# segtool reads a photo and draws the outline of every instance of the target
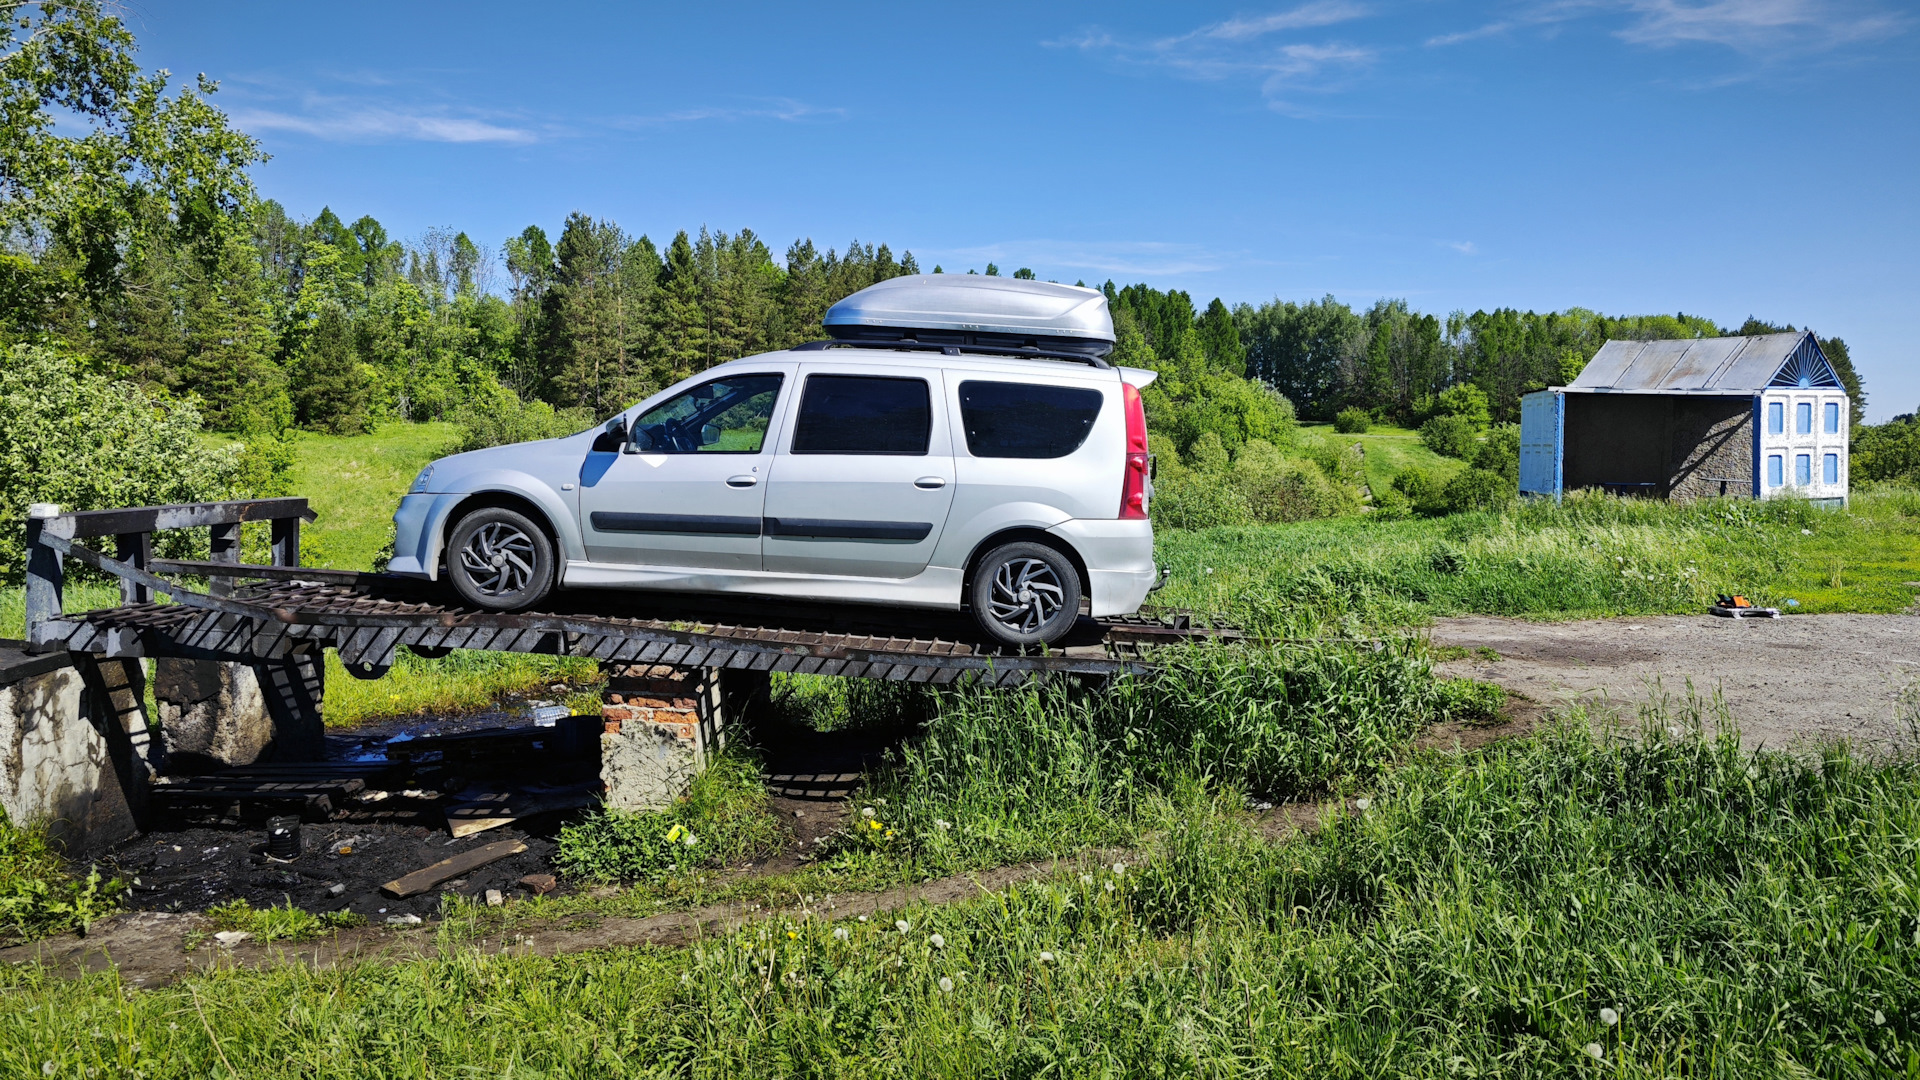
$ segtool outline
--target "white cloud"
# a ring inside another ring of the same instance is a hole
[[[512,127],[471,116],[454,115],[442,108],[372,105],[347,105],[314,101],[308,111],[301,113],[263,109],[240,109],[233,114],[235,126],[246,131],[290,131],[329,141],[359,142],[395,140],[458,143],[531,143],[539,136],[525,127]]]
[[[736,106],[709,106],[678,110],[661,114],[620,118],[613,122],[615,126],[634,127],[713,120],[728,121],[768,119],[786,122],[845,118],[847,112],[844,108],[817,106],[787,98],[775,98],[748,105]]]
[[[1022,266],[1034,266],[1046,274],[1060,268],[1102,275],[1157,276],[1210,272],[1220,269],[1229,261],[1223,254],[1192,244],[1143,241],[1091,242],[1035,239],[932,252],[941,257],[922,259],[922,263],[948,261],[958,264],[954,269],[963,273],[969,267],[980,269],[989,261],[998,264],[1005,275]]]
[[[1717,44],[1750,54],[1794,51],[1820,51],[1904,32],[1910,19],[1875,0],[1551,0],[1515,6],[1508,16],[1469,30],[1435,36],[1427,40],[1427,46],[1446,46],[1531,28],[1553,29],[1564,23],[1592,16],[1626,16],[1630,21],[1614,35],[1632,44],[1661,48],[1690,44]]]
[[[1906,27],[1906,17],[1873,4],[1838,0],[1712,0],[1706,3],[1688,3],[1677,0],[1627,0],[1626,6],[1638,19],[1617,33],[1625,41],[1657,48],[1692,43],[1715,43],[1746,52],[1770,51],[1778,48],[1825,49],[1899,33]]]
[[[1444,245],[1461,254],[1471,256],[1479,253],[1476,245],[1471,241],[1446,241]]]
[[[1372,49],[1347,44],[1273,40],[1277,34],[1332,26],[1364,17],[1370,10],[1348,0],[1314,0],[1293,8],[1261,16],[1241,16],[1197,27],[1184,33],[1150,40],[1128,41],[1097,28],[1044,44],[1107,54],[1122,62],[1171,70],[1185,77],[1207,80],[1256,78],[1271,107],[1290,112],[1301,111],[1288,99],[1300,92],[1322,93],[1338,89],[1343,79],[1371,64],[1377,55]]]

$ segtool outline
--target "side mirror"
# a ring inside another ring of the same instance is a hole
[[[715,446],[721,440],[721,431],[713,424],[703,424],[700,430],[700,446]]]
[[[626,421],[624,416],[616,416],[606,423],[602,432],[595,439],[591,449],[595,452],[618,452],[624,450],[627,437]]]

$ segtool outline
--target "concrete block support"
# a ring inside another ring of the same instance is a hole
[[[607,666],[609,680],[602,712],[601,772],[606,805],[619,809],[646,810],[665,808],[682,795],[695,777],[724,745],[727,733],[719,678],[713,669],[621,664]]]
[[[145,818],[151,775],[147,721],[143,705],[145,679],[139,660],[100,660],[63,654],[25,655],[23,642],[0,642],[0,805],[11,822],[44,826],[52,840],[74,856],[100,851],[139,833]]]
[[[323,715],[324,668],[318,655],[302,655],[276,660],[242,663],[170,659],[155,660],[155,698],[169,766],[177,770],[252,764],[263,761],[312,761],[323,757],[324,739]]]

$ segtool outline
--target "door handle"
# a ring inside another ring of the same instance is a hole
[[[738,488],[749,488],[756,485],[759,477],[749,474],[742,474],[729,477],[725,482],[729,487]]]
[[[944,487],[947,482],[945,478],[938,476],[925,476],[914,480],[914,486],[927,490],[934,490]]]

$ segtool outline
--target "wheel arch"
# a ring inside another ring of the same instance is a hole
[[[989,535],[977,544],[968,557],[962,579],[961,604],[963,610],[971,610],[971,595],[977,570],[981,561],[988,552],[1004,544],[1018,542],[1033,542],[1061,552],[1073,566],[1081,587],[1081,606],[1083,615],[1091,601],[1091,577],[1085,560],[1075,547],[1056,534],[1036,527],[1014,527],[1001,530]]]
[[[544,532],[553,550],[556,562],[554,585],[559,585],[560,567],[565,558],[561,539],[547,512],[530,499],[515,492],[491,490],[472,493],[460,501],[446,513],[439,539],[440,554],[437,561],[442,575],[451,545],[452,534],[466,516],[477,510],[489,508],[509,509],[524,515]]]

